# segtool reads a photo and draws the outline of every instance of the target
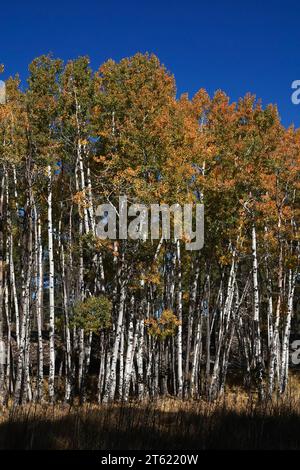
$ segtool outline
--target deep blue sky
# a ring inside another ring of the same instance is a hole
[[[211,95],[219,87],[226,91],[233,100],[249,91],[262,98],[264,105],[270,102],[277,103],[284,125],[293,123],[300,128],[300,106],[293,105],[290,98],[292,81],[300,78],[300,2],[296,0],[251,0],[185,0],[181,1],[117,0],[73,0],[31,1],[7,0],[0,5],[0,60],[6,67],[4,78],[17,72],[26,80],[28,63],[36,56],[50,52],[66,60],[81,55],[90,55],[94,69],[109,58],[118,59],[139,52],[154,52],[175,76],[179,93],[186,91],[192,96],[200,87],[205,87]]]

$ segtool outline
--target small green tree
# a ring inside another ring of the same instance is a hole
[[[98,297],[92,296],[82,301],[77,302],[74,307],[74,313],[73,322],[76,326],[85,330],[94,332],[98,334],[99,330],[109,328],[111,325],[111,318],[112,304],[110,300],[106,297],[102,295]]]

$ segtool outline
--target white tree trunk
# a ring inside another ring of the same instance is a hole
[[[181,257],[180,242],[178,239],[176,243],[177,255],[177,277],[178,275],[177,282],[177,308],[179,324],[178,328],[177,339],[177,361],[178,385],[178,389],[177,393],[179,398],[182,398],[183,394],[183,369],[182,346],[182,278]]]
[[[48,173],[48,196],[47,200],[48,206],[48,242],[49,264],[49,379],[48,381],[50,402],[53,403],[55,400],[55,312],[54,281],[55,277],[54,264],[53,239],[52,207],[52,184],[51,167],[49,164],[47,169]]]

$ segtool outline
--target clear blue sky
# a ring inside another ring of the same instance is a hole
[[[179,93],[186,91],[192,96],[199,87],[205,87],[211,95],[219,87],[226,91],[233,100],[249,91],[262,98],[264,105],[270,102],[277,103],[284,125],[293,123],[300,128],[300,106],[293,105],[290,98],[292,81],[300,78],[300,2],[295,0],[250,0],[184,0],[180,1],[134,0],[73,0],[31,1],[7,0],[0,5],[0,60],[6,67],[4,78],[19,71],[22,79],[26,79],[28,63],[36,56],[50,52],[66,60],[81,55],[90,55],[94,69],[109,58],[118,59],[139,52],[154,52],[175,76]]]

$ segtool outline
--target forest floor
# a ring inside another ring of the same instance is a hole
[[[8,407],[0,413],[0,449],[51,449],[144,450],[191,450],[214,449],[300,449],[300,400],[298,395],[299,389],[297,385],[297,394],[289,394],[284,400],[279,399],[259,406],[255,397],[248,397],[237,390],[230,390],[223,400],[213,403],[200,400],[185,402],[170,398],[149,403],[139,403],[133,402],[126,404],[72,406],[60,404],[54,406],[46,405],[28,405],[16,408]]]

